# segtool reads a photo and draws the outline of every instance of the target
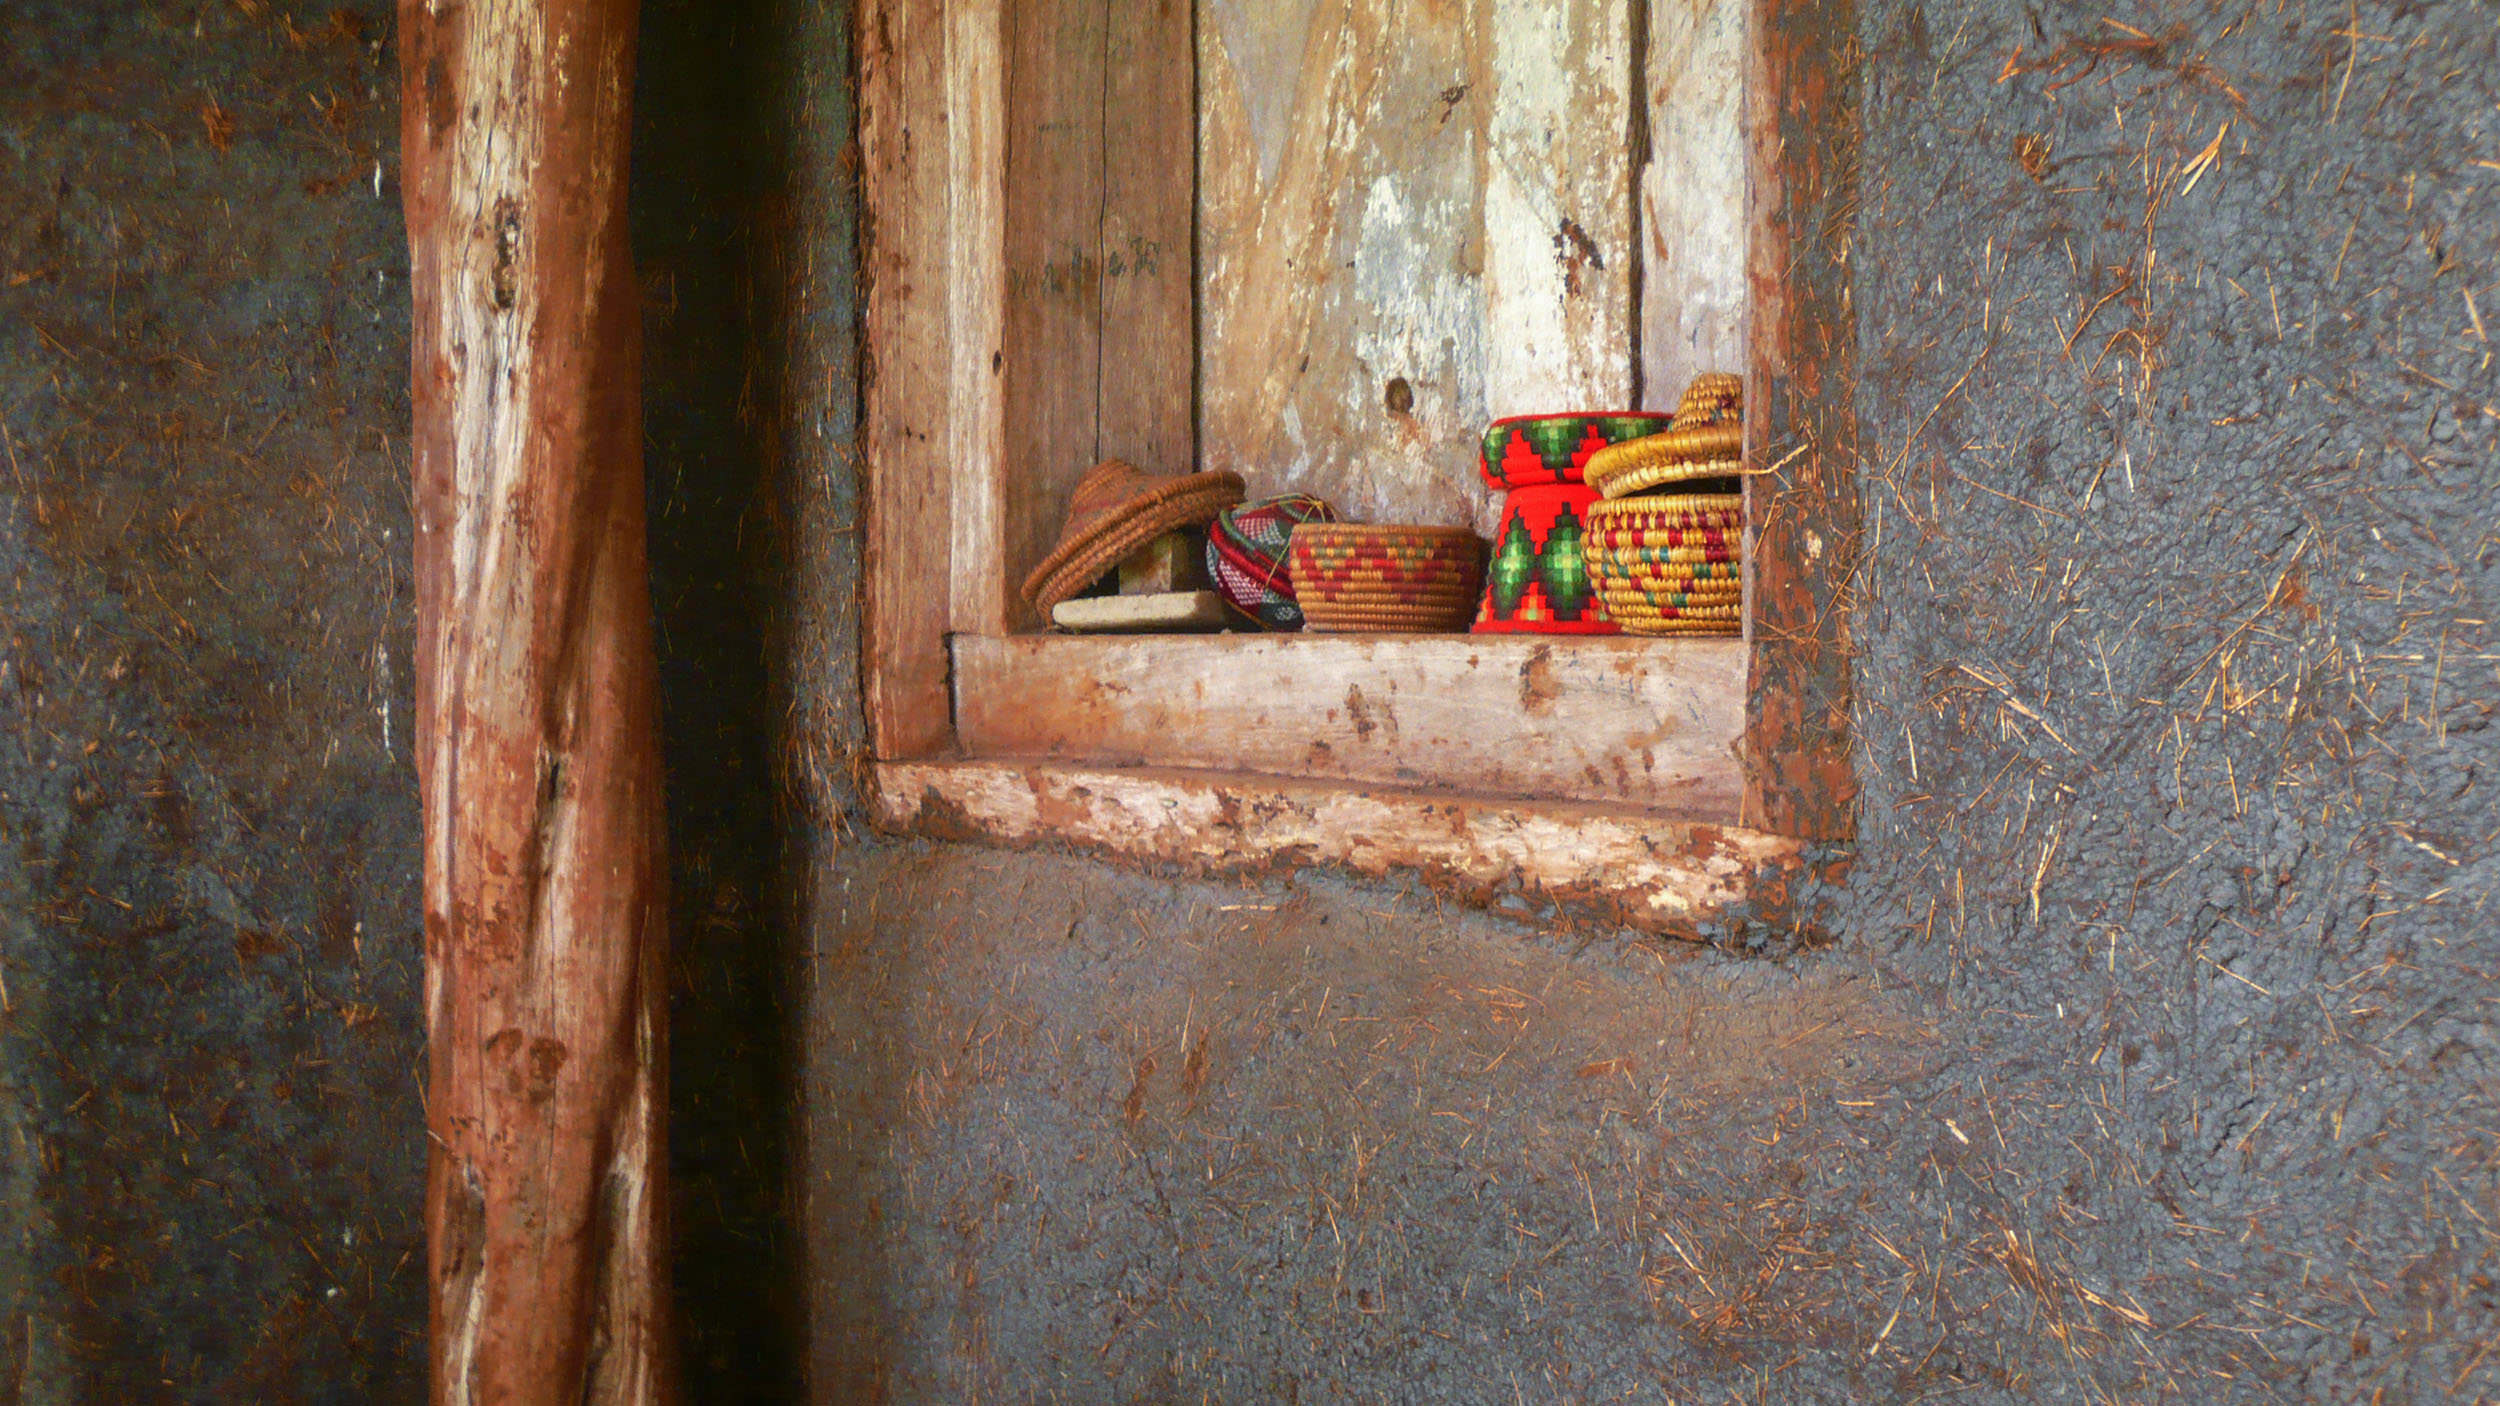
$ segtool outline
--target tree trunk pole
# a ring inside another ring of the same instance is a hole
[[[642,485],[638,317],[625,210],[636,15],[635,0],[400,0],[405,211],[412,254],[413,454],[418,600],[418,772],[423,797],[430,1157],[428,1187],[432,1400],[441,1403],[643,1403],[673,1400],[666,1252],[664,847]]]

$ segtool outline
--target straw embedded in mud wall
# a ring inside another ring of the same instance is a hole
[[[651,1402],[669,1398],[664,1161],[664,867],[638,405],[639,330],[624,209],[635,28],[633,0],[505,0],[454,7],[401,3],[405,204],[412,258],[419,761],[424,816],[429,1100],[430,1347],[435,1401]]]

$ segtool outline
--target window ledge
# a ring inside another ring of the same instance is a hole
[[[1044,760],[994,758],[957,761],[897,761],[876,763],[875,820],[887,832],[1015,846],[1062,842],[1125,858],[1212,872],[1245,872],[1320,862],[1374,877],[1404,870],[1479,904],[1512,893],[1648,932],[1687,938],[1764,906],[1801,865],[1801,843],[1762,832],[1599,802],[1519,800],[1337,780],[1149,767],[1103,767]]]
[[[963,756],[1038,759],[1085,766],[1221,771],[1540,801],[1571,800],[1729,825],[1738,820],[1744,781],[1732,745],[1743,729],[1747,650],[1741,639],[1469,635],[1032,635],[992,637],[953,636],[954,726]]]

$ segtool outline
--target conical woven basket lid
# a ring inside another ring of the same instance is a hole
[[[1122,460],[1108,458],[1087,471],[1074,487],[1058,543],[1022,584],[1023,595],[1043,611],[1068,598],[1162,533],[1211,521],[1222,509],[1241,503],[1246,487],[1240,476],[1225,470],[1178,476],[1152,474]]]

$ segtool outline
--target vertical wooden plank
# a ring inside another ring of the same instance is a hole
[[[1004,347],[1005,288],[1006,76],[1004,21],[1000,0],[955,0],[947,7],[948,213],[950,356],[948,471],[953,479],[952,518],[951,624],[957,632],[999,636],[1013,628],[1017,582],[1008,569]]]
[[[1843,840],[1854,834],[1856,793],[1850,738],[1851,674],[1847,600],[1859,548],[1858,431],[1853,408],[1858,352],[1846,258],[1856,216],[1860,113],[1856,0],[1752,0],[1748,94],[1751,201],[1748,266],[1751,294],[1747,436],[1751,631],[1744,823],[1802,839]]]
[[[1007,92],[1005,143],[1004,426],[1001,519],[1006,585],[1014,588],[1055,542],[1073,481],[1096,460],[1102,293],[1104,53],[1107,0],[1021,0],[1007,8]],[[1041,623],[1019,596],[1004,606],[1013,629]]]
[[[1244,472],[1256,493],[1301,488],[1329,497],[1358,518],[1490,525],[1491,502],[1470,467],[1485,423],[1500,412],[1620,404],[1630,391],[1634,332],[1631,0],[1199,0],[1201,455],[1206,465]]]
[[[1484,173],[1484,350],[1487,416],[1626,406],[1632,398],[1637,324],[1632,274],[1640,252],[1635,242],[1631,152],[1634,37],[1629,0],[1491,0],[1488,79],[1493,88]]]
[[[412,297],[412,429],[418,633],[418,768],[423,815],[431,1399],[436,1402],[652,1403],[675,1399],[667,1249],[665,844],[641,450],[639,311],[625,208],[637,13],[631,0],[448,6],[401,0],[402,132]]]
[[[1483,429],[1481,148],[1487,62],[1469,3],[1426,6],[1395,0],[1198,0],[1200,444],[1203,465],[1243,473],[1255,494],[1300,489],[1326,496],[1354,518],[1455,524],[1473,520],[1481,493],[1467,465],[1468,447]]]
[[[1109,0],[1106,39],[1100,323],[1105,341],[1099,389],[1098,452],[1159,472],[1186,472],[1196,467],[1196,285],[1194,264],[1196,108],[1193,0]]]
[[[949,173],[944,0],[865,0],[859,11],[860,107],[864,231],[863,439],[867,472],[867,707],[873,749],[882,758],[928,756],[952,747],[945,635],[950,607],[951,482],[947,392],[950,372],[947,180]]]
[[[1673,410],[1683,387],[1701,371],[1743,371],[1746,286],[1746,155],[1742,120],[1747,0],[1651,0],[1647,7],[1649,38],[1644,62],[1649,158],[1642,174],[1641,355],[1644,408]]]

